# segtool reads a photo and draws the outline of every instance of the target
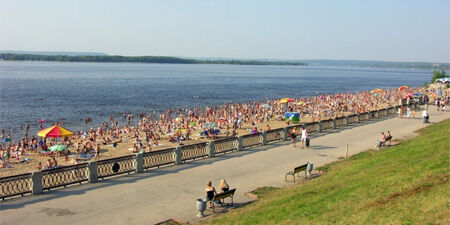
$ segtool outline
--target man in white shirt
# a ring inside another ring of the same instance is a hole
[[[423,121],[423,123],[428,123],[429,121],[429,117],[428,113],[426,109],[424,109],[422,113]]]
[[[302,126],[301,135],[301,143],[302,147],[301,148],[303,149],[305,145],[305,144],[308,140],[309,138],[309,134],[307,130],[303,127]],[[309,144],[307,144],[306,147],[309,148]]]

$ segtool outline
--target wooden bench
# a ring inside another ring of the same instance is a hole
[[[307,168],[308,164],[304,164],[304,165],[299,166],[293,169],[295,170],[291,171],[290,171],[285,174],[285,181],[287,181],[287,177],[288,175],[292,175],[293,176],[293,180],[295,183],[295,175],[296,173],[298,177],[301,171],[305,171],[305,176],[307,176]]]
[[[385,143],[389,141],[389,145],[391,145],[392,137],[393,136],[388,136],[390,137],[387,137],[384,143],[385,146]]]
[[[222,200],[222,205],[225,204],[224,199],[230,197],[231,199],[231,203],[232,207],[234,205],[233,201],[233,197],[236,190],[236,188],[232,189],[231,190],[216,194],[212,200],[211,201],[213,212],[214,214],[214,206],[216,201]]]
[[[385,141],[380,143],[379,141],[378,144],[378,149],[380,149],[384,146],[387,147],[386,143],[389,142],[389,146],[393,145],[392,144],[392,136],[388,136],[390,137],[386,137]]]

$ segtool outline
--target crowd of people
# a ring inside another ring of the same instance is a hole
[[[57,144],[63,144],[69,147],[69,154],[75,154],[77,159],[83,156],[94,157],[97,161],[100,157],[102,145],[111,145],[116,146],[122,143],[130,144],[132,152],[147,152],[151,151],[162,142],[168,142],[181,144],[186,141],[202,137],[214,139],[220,136],[235,136],[239,134],[238,130],[244,128],[244,126],[251,127],[252,132],[261,132],[263,128],[263,122],[267,124],[266,130],[270,128],[268,121],[284,121],[284,112],[299,112],[301,121],[317,121],[328,118],[333,118],[354,113],[362,113],[372,110],[399,104],[399,100],[412,97],[410,93],[418,92],[426,94],[425,88],[407,88],[405,89],[393,89],[374,92],[342,93],[299,98],[282,105],[276,100],[255,101],[244,103],[236,103],[204,108],[192,108],[169,110],[159,114],[155,111],[148,113],[143,112],[136,115],[132,113],[124,113],[121,117],[109,116],[109,122],[104,122],[96,128],[91,128],[87,131],[78,131],[71,137],[55,139],[38,138],[34,136],[28,137],[28,131],[29,125],[26,126],[26,135],[18,142],[11,140],[10,134],[6,134],[5,129],[1,129],[0,138],[7,141],[0,146],[1,166],[5,166],[10,160],[21,161],[26,153],[45,154],[50,146]],[[307,134],[301,131],[302,149],[306,144],[308,138]],[[439,106],[445,108],[445,101],[440,100]],[[88,124],[92,119],[87,117],[84,123]]]

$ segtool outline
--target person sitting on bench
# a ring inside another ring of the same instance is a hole
[[[223,179],[220,181],[219,188],[221,192],[222,193],[228,191],[229,191],[229,186],[226,181],[227,180]]]
[[[392,137],[392,136],[389,130],[388,129],[386,136],[385,142],[388,141],[389,141],[389,145],[391,145]]]
[[[209,201],[209,206],[211,209],[212,205],[211,202],[214,197],[217,193],[215,189],[212,185],[212,182],[210,181],[209,180],[205,189],[206,193],[206,200]]]
[[[385,136],[384,132],[381,132],[381,135],[379,140],[377,140],[377,145],[380,150],[383,144],[384,144],[386,140],[386,136]]]

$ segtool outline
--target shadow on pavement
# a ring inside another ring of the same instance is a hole
[[[99,182],[95,183],[84,183],[80,185],[75,184],[71,185],[66,188],[61,187],[46,191],[39,195],[31,195],[9,199],[2,201],[0,207],[0,211],[3,210],[10,209],[21,208],[27,205],[63,197],[82,195],[91,190],[93,190],[114,185],[134,183],[140,180],[170,174],[177,173],[181,171],[201,166],[212,164],[216,162],[233,158],[242,157],[253,153],[267,151],[273,148],[283,146],[288,143],[283,141],[281,142],[276,142],[269,145],[261,146],[247,149],[243,151],[217,155],[216,157],[197,160],[186,161],[184,164],[157,168],[153,168],[138,174],[120,175],[107,178],[103,180],[99,179]]]

